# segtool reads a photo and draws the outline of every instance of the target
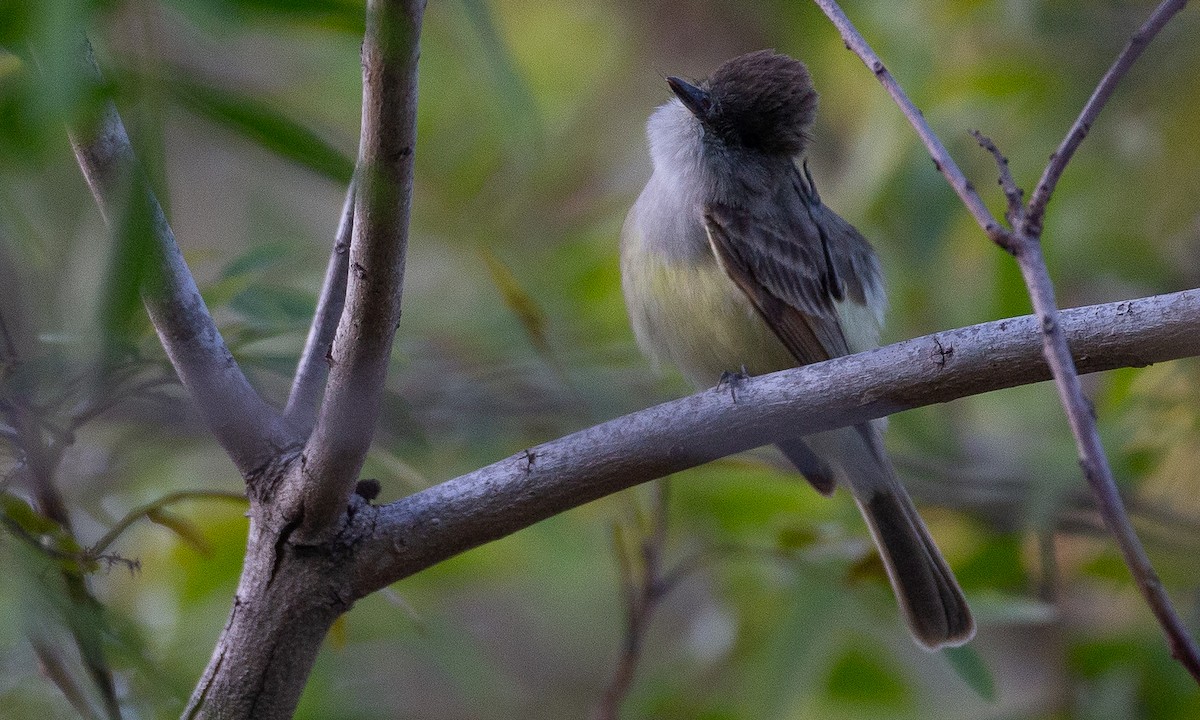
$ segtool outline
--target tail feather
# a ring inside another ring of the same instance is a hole
[[[975,628],[969,607],[952,573],[906,494],[899,495],[882,489],[876,492],[866,501],[857,501],[876,542],[895,593],[913,635],[919,643],[930,649],[964,644],[973,637]]]
[[[914,638],[927,649],[961,645],[973,638],[975,624],[962,591],[882,449],[882,443],[877,430],[871,424],[810,436],[809,443],[819,454],[839,467],[839,476],[850,489],[875,541],[895,594]]]

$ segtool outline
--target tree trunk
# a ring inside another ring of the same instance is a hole
[[[253,510],[246,558],[232,609],[204,675],[197,686],[182,717],[228,720],[269,720],[291,718],[324,638],[333,622],[351,607],[355,599],[348,580],[349,559],[359,541],[366,537],[373,512],[357,513],[366,504],[355,496],[343,528],[332,541],[318,546],[296,544],[289,541],[300,519],[281,524],[264,521],[259,503]]]

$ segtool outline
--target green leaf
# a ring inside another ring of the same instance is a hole
[[[348,183],[354,171],[354,160],[315,133],[268,104],[248,95],[209,85],[194,78],[181,77],[164,84],[180,104],[199,115],[236,132],[265,148],[310,170],[342,184]]]
[[[310,294],[295,289],[255,285],[247,288],[235,296],[230,303],[230,307],[245,317],[248,323],[258,327],[274,330],[306,326],[314,311],[314,301]]]
[[[154,523],[170,530],[184,542],[201,554],[207,556],[211,554],[212,549],[199,527],[186,519],[162,509],[152,509],[146,513],[147,519]]]
[[[546,332],[547,320],[544,312],[533,297],[526,291],[510,268],[506,265],[487,247],[481,247],[480,251],[494,284],[500,293],[503,302],[518,319],[531,343],[541,356],[550,359],[550,351]]]
[[[56,522],[36,511],[33,507],[17,496],[5,492],[0,494],[0,509],[6,519],[15,524],[31,536],[38,537],[61,530],[61,526]]]
[[[869,653],[852,647],[835,662],[827,679],[826,688],[831,699],[848,705],[897,707],[905,705],[909,697],[909,689],[899,675],[876,653]]]
[[[776,534],[776,547],[786,552],[793,552],[807,548],[821,539],[819,533],[809,525],[792,524],[780,529]]]
[[[954,672],[973,690],[983,699],[989,702],[994,702],[996,698],[995,682],[990,670],[980,655],[970,645],[943,649],[942,654],[946,659]]]
[[[846,572],[846,584],[853,584],[866,581],[871,581],[882,584],[888,581],[886,569],[878,552],[873,549],[871,551],[850,566]]]
[[[519,155],[531,161],[531,154],[538,149],[543,132],[538,106],[530,87],[514,61],[512,53],[499,32],[493,12],[485,0],[461,0],[469,20],[479,37],[486,60],[486,70],[492,73],[496,89],[496,99],[511,120],[511,130],[517,133],[526,151]]]
[[[227,264],[221,274],[221,280],[232,279],[267,269],[294,253],[294,246],[281,242],[274,242],[254,246]]]
[[[362,0],[172,0],[173,4],[194,15],[209,15],[215,12],[225,16],[224,20],[239,25],[251,23],[266,24],[284,24],[344,33],[361,37],[364,31],[365,17]]]
[[[109,362],[115,362],[135,354],[139,338],[150,332],[149,318],[143,309],[141,297],[143,291],[158,292],[162,276],[157,264],[162,256],[157,237],[162,211],[150,190],[142,185],[142,178],[131,178],[126,188],[127,198],[121,217],[113,227],[113,248],[101,301],[101,323],[104,330],[104,359]]]

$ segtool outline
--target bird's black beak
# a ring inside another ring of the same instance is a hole
[[[699,118],[706,117],[712,105],[710,93],[687,82],[677,77],[672,76],[665,79],[672,91],[692,114]]]

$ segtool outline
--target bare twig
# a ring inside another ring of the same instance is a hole
[[[266,403],[250,385],[223,340],[199,292],[161,208],[138,164],[123,124],[112,102],[106,102],[98,124],[89,128],[73,127],[70,133],[77,160],[110,229],[119,227],[133,214],[144,214],[152,236],[154,257],[147,277],[142,278],[141,297],[160,339],[178,375],[207,424],[245,478],[249,478],[296,441],[279,414]],[[89,46],[86,50],[91,71],[99,77]]]
[[[342,516],[372,439],[378,418],[391,348],[399,319],[411,200],[416,126],[418,50],[425,0],[368,0],[367,27],[362,50],[363,80],[363,106],[358,178],[346,300],[331,353],[332,366],[316,424],[304,452],[303,522],[296,539],[311,540],[329,531],[336,519]]]
[[[56,686],[80,716],[88,720],[99,720],[79,685],[75,682],[65,664],[58,655],[57,650],[52,645],[37,638],[30,638],[42,674]]]
[[[892,75],[883,62],[866,41],[834,0],[813,0],[825,13],[839,31],[847,48],[856,54],[874,74],[911,123],[933,159],[936,167],[945,177],[968,210],[992,240],[1002,245],[1007,241],[1008,235],[1003,227],[986,206],[973,184],[968,180],[952,158],[944,145],[925,120],[923,115]]]
[[[1164,0],[1141,27],[1135,32],[1098,84],[1075,122],[1058,148],[1052,156],[1032,194],[1027,213],[1030,230],[1036,235],[1040,235],[1044,212],[1057,183],[1076,150],[1090,131],[1092,125],[1110,98],[1116,86],[1148,45],[1171,18],[1185,7],[1187,0]]]
[[[306,342],[299,361],[284,414],[285,418],[301,436],[306,436],[311,432],[332,359],[332,347],[338,324],[344,310],[351,241],[354,224],[355,197],[357,182],[352,179],[345,201],[322,288]]]
[[[999,174],[999,183],[1007,200],[1006,218],[1011,226],[1016,226],[1024,212],[1023,202],[1024,192],[1017,184],[1011,173],[1008,160],[991,139],[985,136],[977,130],[972,130],[971,134],[983,148],[993,156],[997,165]]]
[[[136,521],[170,505],[185,500],[219,500],[246,503],[246,496],[240,493],[216,491],[193,490],[172,492],[151,502],[132,509],[103,536],[88,549],[88,554],[97,558]]]
[[[1164,631],[1174,657],[1200,682],[1200,650],[1177,614],[1128,518],[1100,439],[1090,405],[1084,396],[1071,351],[1061,325],[1052,283],[1041,250],[1041,221],[1045,206],[1062,171],[1125,72],[1162,26],[1187,3],[1183,0],[1165,0],[1122,51],[1047,167],[1028,207],[1013,207],[1010,199],[1010,215],[1015,222],[1012,232],[996,226],[978,213],[978,195],[973,192],[964,194],[959,188],[961,172],[946,173],[945,150],[923,117],[911,105],[873,52],[833,0],[814,0],[836,25],[850,48],[872,68],[931,151],[933,158],[990,238],[1016,258],[1041,327],[1044,354],[1051,371],[1080,455],[1080,462],[1106,526],[1113,536],[1145,600]],[[1001,171],[1001,184],[1010,192],[1014,187],[1002,154],[988,141]]]
[[[1034,316],[1022,316],[925,336],[864,353],[750,379],[743,384],[735,406],[725,392],[709,391],[634,413],[532,448],[537,460],[531,464],[524,452],[376,509],[374,537],[364,542],[354,561],[354,594],[359,597],[468,549],[512,533],[542,519],[628,487],[772,441],[779,431],[809,434],[905,410],[1052,377],[1040,347],[1040,324]],[[1083,373],[1146,364],[1200,354],[1200,289],[1173,294],[1064,311],[1062,321]]]
[[[71,415],[67,431],[73,433],[91,421],[125,401],[159,387],[174,384],[177,379],[173,377],[158,377],[145,380],[123,389],[117,388],[109,395],[98,400],[75,412]]]
[[[667,583],[663,567],[663,555],[666,543],[667,531],[669,481],[664,478],[652,484],[653,496],[649,531],[645,533],[639,544],[641,572],[635,575],[628,548],[622,542],[614,543],[621,574],[621,583],[626,606],[626,626],[620,654],[609,682],[592,712],[592,720],[618,720],[620,709],[629,693],[644,648],[652,617],[662,599],[670,592],[672,586]]]

